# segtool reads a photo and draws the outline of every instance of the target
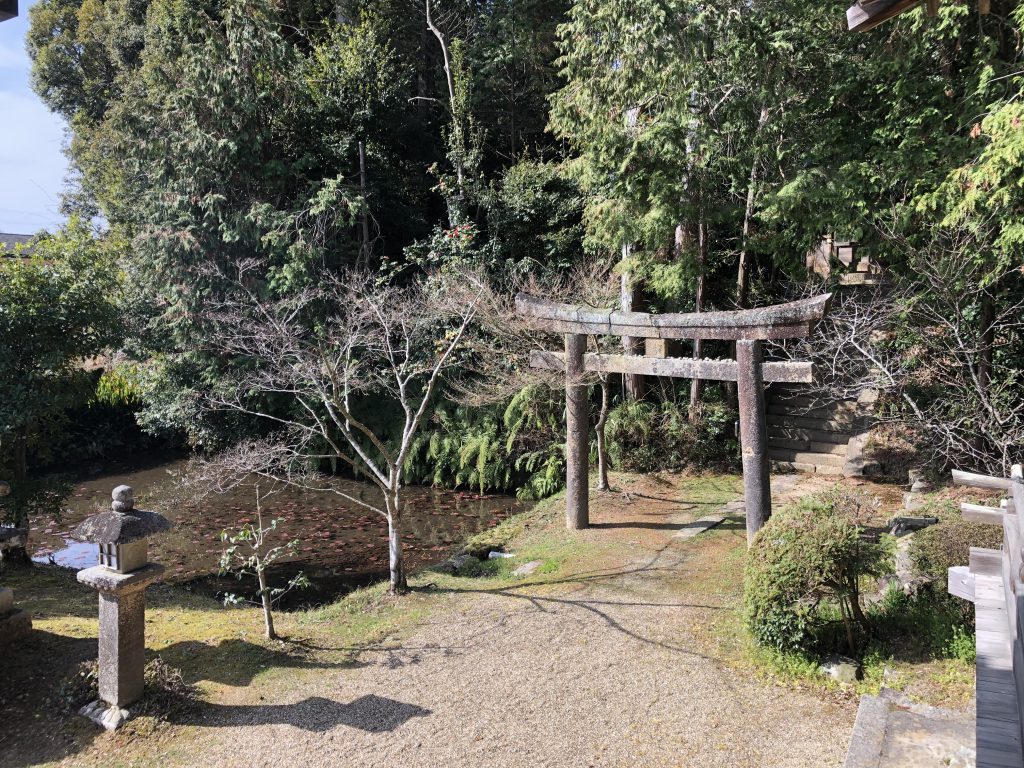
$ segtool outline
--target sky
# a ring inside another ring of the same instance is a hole
[[[52,230],[64,220],[59,211],[59,200],[67,166],[62,150],[66,125],[62,119],[52,114],[33,92],[30,85],[30,62],[24,43],[28,25],[27,10],[37,0],[20,0],[19,17],[0,23],[0,233],[32,234],[42,229]]]

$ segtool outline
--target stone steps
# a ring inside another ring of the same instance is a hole
[[[825,405],[816,405],[797,403],[792,403],[788,401],[774,401],[767,407],[767,413],[775,415],[793,416],[805,418],[826,419],[840,419],[855,418],[859,413],[857,402],[847,401]]]
[[[828,419],[768,413],[766,417],[767,425],[773,427],[795,428],[823,432],[829,432],[850,435],[857,426],[855,418],[832,418]]]
[[[849,440],[849,435],[845,433],[785,426],[768,425],[767,432],[770,443],[773,438],[803,443],[809,446],[810,442],[821,443],[841,444],[845,446]]]
[[[820,442],[805,440],[794,440],[768,435],[768,448],[773,448],[820,454],[827,454],[846,457],[848,448],[847,443],[843,442]]]
[[[780,448],[769,447],[768,454],[770,460],[784,463],[839,467],[840,471],[846,463],[846,456],[832,453],[821,453]]]

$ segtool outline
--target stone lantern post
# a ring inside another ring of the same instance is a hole
[[[26,611],[16,608],[14,602],[14,594],[12,589],[0,587],[0,645],[8,644],[29,634],[32,628],[31,617]],[[0,527],[0,559],[6,546],[26,546],[24,531],[19,529]],[[10,486],[5,482],[0,481],[0,499],[10,494]]]
[[[163,574],[164,566],[148,562],[148,538],[170,528],[169,520],[154,512],[135,509],[132,488],[123,485],[113,489],[111,511],[98,514],[84,521],[76,531],[76,538],[99,545],[99,565],[78,572],[77,581],[99,590],[99,700],[84,707],[80,713],[109,730],[116,730],[130,715],[126,708],[143,695],[145,658],[145,588]]]

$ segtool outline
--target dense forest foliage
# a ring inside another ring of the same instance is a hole
[[[297,0],[41,0],[30,11],[35,90],[71,126],[68,153],[74,172],[64,203],[69,213],[103,222],[102,257],[117,259],[125,385],[140,423],[152,433],[179,434],[204,450],[226,445],[259,429],[241,417],[201,410],[198,397],[247,361],[212,354],[204,309],[243,262],[259,261],[254,290],[274,299],[295,295],[329,273],[357,266],[397,284],[431,271],[485,273],[499,290],[597,264],[615,270],[625,304],[653,311],[728,309],[780,300],[806,278],[803,255],[827,234],[859,241],[893,278],[867,361],[891,392],[882,407],[912,426],[923,444],[942,443],[938,463],[969,459],[977,468],[1004,469],[1022,443],[1021,384],[1022,215],[1021,8],[1000,0],[982,17],[973,3],[944,3],[937,19],[918,9],[865,34],[849,33],[840,7],[830,0],[649,0],[341,1]],[[562,478],[560,393],[533,387],[497,408],[441,402],[408,460],[416,480],[545,495],[557,489]],[[642,468],[731,460],[730,393],[715,386],[692,392],[705,416],[687,419],[690,392],[660,387],[640,409],[617,390],[613,454]],[[51,238],[76,253],[77,229]],[[714,357],[732,354],[725,346],[702,351]]]

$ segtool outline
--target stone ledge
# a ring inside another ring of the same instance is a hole
[[[124,594],[144,589],[162,576],[165,570],[164,566],[154,563],[150,563],[141,568],[126,574],[118,573],[102,566],[97,566],[77,572],[77,581],[102,592]]]

